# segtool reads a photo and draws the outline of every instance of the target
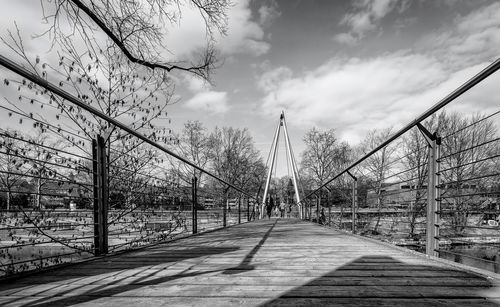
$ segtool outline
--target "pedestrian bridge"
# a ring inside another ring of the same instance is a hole
[[[0,285],[0,304],[4,306],[25,305],[67,306],[76,304],[94,306],[141,305],[145,306],[176,305],[232,306],[236,305],[253,306],[334,305],[387,306],[500,306],[500,275],[465,267],[370,239],[338,231],[302,220],[273,218],[243,224],[187,237],[141,249],[52,269],[4,282]]]

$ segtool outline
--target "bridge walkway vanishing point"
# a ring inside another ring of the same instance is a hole
[[[138,305],[147,306],[167,306],[187,305],[191,306],[278,305],[285,306],[302,305],[420,306],[500,306],[500,290],[498,276],[492,273],[489,277],[440,261],[433,260],[422,255],[368,239],[343,233],[308,222],[294,219],[271,219],[238,225],[221,230],[189,237],[152,247],[29,275],[0,285],[0,305],[39,305],[64,306],[76,304],[96,306]]]

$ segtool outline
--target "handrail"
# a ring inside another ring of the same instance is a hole
[[[71,94],[61,89],[10,60],[0,54],[0,65],[31,81],[63,98],[108,122],[116,126],[143,141],[179,160],[189,165],[215,179],[223,183],[250,198],[254,199],[256,198],[245,191],[222,179],[208,171],[198,166],[192,162],[180,156],[148,138],[142,134],[134,130],[117,120],[101,112],[97,109],[81,101]]]
[[[483,80],[495,72],[500,69],[500,57],[485,68],[438,102],[411,122],[409,123],[394,134],[388,139],[342,171],[324,183],[319,187],[304,197],[303,200],[307,199],[316,193],[334,180],[350,170],[387,145],[430,116],[469,90]]]

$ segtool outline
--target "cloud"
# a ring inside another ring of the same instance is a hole
[[[352,45],[353,44],[365,37],[366,33],[379,30],[379,24],[380,20],[393,11],[397,11],[400,13],[404,11],[409,7],[410,3],[409,1],[388,0],[359,0],[354,2],[354,11],[345,15],[342,19],[339,24],[348,27],[348,32],[340,33],[334,36],[334,40],[340,43]]]
[[[223,54],[245,53],[257,56],[262,55],[268,52],[270,48],[270,44],[264,40],[264,30],[260,23],[254,21],[249,6],[250,0],[245,0],[243,1],[237,1],[230,10],[228,16],[228,21],[229,27],[227,32],[227,36],[219,38],[220,44],[220,48]],[[271,7],[262,6],[260,10],[259,9],[260,15],[261,23],[268,22],[275,17],[275,13]]]
[[[433,32],[421,39],[416,45],[419,51],[432,50],[432,53],[443,61],[447,62],[457,67],[465,67],[476,64],[479,59],[485,59],[492,60],[498,57],[498,46],[500,46],[500,3],[496,2],[493,4],[481,7],[467,15],[457,17],[451,27]]]
[[[184,106],[198,112],[207,112],[213,114],[218,114],[227,112],[229,109],[227,98],[227,92],[206,91],[195,94],[192,98],[185,102]]]
[[[342,44],[349,45],[353,45],[358,42],[359,39],[352,34],[350,33],[342,33],[335,35],[334,40]]]
[[[375,128],[385,128],[392,125],[397,126],[408,122],[458,87],[490,63],[495,56],[500,45],[500,2],[480,8],[470,14],[456,18],[450,29],[442,29],[431,34],[416,45],[424,42],[428,45],[410,50],[403,50],[365,59],[333,57],[318,67],[304,72],[299,75],[286,66],[267,70],[256,83],[264,94],[261,102],[262,112],[272,116],[284,108],[288,116],[298,125],[306,126],[335,127],[341,137],[357,141],[369,130]],[[465,112],[491,112],[498,104],[495,100],[500,82],[500,73],[496,73],[475,88],[452,103],[449,108]],[[382,16],[385,11],[381,9],[377,16]]]
[[[250,0],[242,0],[234,3],[227,12],[228,22],[228,27],[226,35],[222,35],[214,32],[216,45],[223,55],[246,54],[257,56],[267,53],[271,47],[270,43],[265,41],[265,32],[262,23],[266,23],[277,17],[277,12],[274,6],[264,6],[259,9],[260,16],[253,16],[249,6]],[[182,16],[178,26],[169,30],[165,37],[166,46],[172,54],[170,56],[179,59],[189,58],[195,52],[207,44],[206,28],[200,15],[194,6],[184,6],[182,9]]]
[[[269,4],[264,4],[258,9],[259,15],[259,22],[263,27],[267,27],[271,25],[274,21],[276,19],[281,16],[281,12],[278,10],[278,6],[276,2],[277,1],[272,1],[271,0]]]
[[[187,84],[187,88],[192,92],[197,92],[206,91],[210,89],[210,84],[204,80],[200,78],[196,77],[183,75],[183,79],[182,80]]]
[[[350,135],[350,140],[358,140],[369,130],[375,128],[383,128],[409,121],[449,93],[483,68],[485,63],[457,71],[452,72],[436,59],[427,56],[405,53],[399,53],[364,60],[356,59],[350,60],[345,63],[341,61],[332,61],[299,77],[290,75],[284,79],[274,78],[278,75],[285,76],[281,72],[289,70],[281,67],[266,73],[262,78],[271,82],[264,82],[265,86],[260,86],[266,93],[262,101],[262,111],[271,116],[285,109],[289,119],[294,118],[296,125],[311,126],[335,127],[342,138]],[[482,110],[495,105],[490,96],[495,86],[492,80],[489,85],[485,85],[483,90],[475,90],[467,97],[461,98],[461,110],[476,108],[480,105]],[[496,82],[500,81],[498,75]]]
[[[281,80],[286,80],[292,78],[292,72],[289,68],[285,67],[280,67],[275,69],[268,71],[261,76],[258,81],[257,84],[259,88],[265,91],[270,91],[277,90]]]
[[[228,112],[230,109],[228,102],[227,92],[223,91],[215,91],[209,83],[199,78],[184,75],[182,78],[178,79],[178,82],[182,82],[193,96],[182,104],[184,107],[208,115],[214,115]]]
[[[277,75],[286,76],[282,73],[288,69],[281,67],[263,74],[262,81],[266,85],[261,87],[267,93],[263,100],[262,108],[266,113],[275,114],[282,109],[286,110],[290,118],[295,118],[303,125],[320,125],[328,126],[334,123],[338,130],[363,129],[369,126],[386,126],[388,114],[414,113],[415,101],[408,101],[401,110],[394,110],[394,104],[408,97],[415,96],[445,79],[445,72],[440,63],[433,59],[422,56],[402,53],[395,55],[389,55],[366,60],[354,59],[345,62],[338,60],[333,60],[299,77],[295,77],[289,74],[287,78],[276,78]]]

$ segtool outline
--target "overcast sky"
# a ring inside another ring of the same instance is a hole
[[[438,0],[426,1],[397,1],[389,0],[367,1],[255,1],[241,0],[234,3],[229,12],[229,29],[227,35],[218,41],[223,63],[213,77],[213,86],[176,73],[177,92],[180,102],[169,109],[173,128],[179,131],[186,120],[201,120],[210,130],[215,126],[232,126],[249,129],[266,159],[281,109],[285,111],[293,145],[297,154],[303,150],[302,137],[307,130],[313,127],[324,129],[334,128],[340,138],[354,145],[361,140],[369,129],[393,126],[397,128],[410,121],[494,60],[500,55],[500,2],[475,0],[463,1]],[[197,15],[185,10],[179,29],[172,29],[166,42],[173,54],[180,56],[190,53],[203,42],[204,30]],[[2,28],[12,27],[13,15],[25,16],[17,21],[21,28],[36,29],[40,24],[40,3],[36,1],[11,1],[11,8],[0,13]],[[500,79],[491,81],[462,101],[458,109],[463,112],[496,110],[493,94]],[[282,163],[278,174],[287,174],[286,166]]]

